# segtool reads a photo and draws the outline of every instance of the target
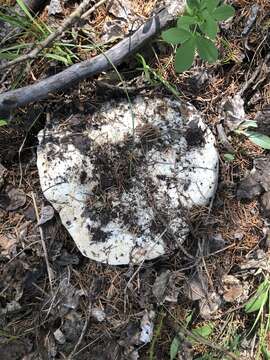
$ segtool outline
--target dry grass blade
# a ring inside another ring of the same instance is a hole
[[[167,232],[167,227],[159,237],[158,237],[153,246],[150,247],[143,257],[143,258],[136,270],[135,270],[133,274],[130,278],[126,285],[124,292],[126,293],[131,283],[135,277],[140,271],[147,258],[148,255],[153,249],[156,245],[161,238],[162,240],[163,235]]]
[[[61,89],[69,87],[82,80],[100,73],[118,65],[122,63],[125,59],[136,51],[144,44],[156,35],[174,19],[174,15],[164,9],[151,18],[130,36],[125,38],[110,49],[90,59],[73,65],[61,72],[30,85],[14,90],[8,91],[0,95],[0,112],[5,114],[14,109],[27,104],[31,102],[47,98],[49,94]]]

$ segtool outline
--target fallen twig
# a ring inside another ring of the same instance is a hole
[[[43,250],[46,264],[50,286],[51,291],[53,287],[52,284],[52,271],[49,263],[47,250],[44,238],[44,234],[43,231],[42,226],[39,226],[39,228],[41,240]],[[33,192],[31,193],[37,220],[38,223],[39,221],[39,215],[36,202],[35,195]]]
[[[68,359],[68,360],[72,360],[74,358],[77,351],[77,350],[82,342],[82,341],[84,337],[89,324],[89,322],[91,315],[92,306],[92,302],[90,300],[87,311],[86,316],[85,322],[79,338],[71,353],[69,354]]]
[[[87,19],[89,16],[91,14],[100,6],[106,2],[108,1],[106,0],[102,0],[97,3],[91,8],[84,13],[81,17],[83,19]]]
[[[105,3],[108,0],[101,0],[97,3],[90,9],[84,14],[89,6],[90,0],[84,0],[78,7],[63,23],[62,25],[57,28],[55,32],[51,33],[48,37],[41,42],[32,50],[28,53],[18,57],[10,62],[0,65],[0,71],[4,69],[34,58],[45,48],[47,47],[57,38],[68,28],[80,18],[83,14],[88,15],[95,11],[98,7]]]
[[[103,53],[89,60],[87,60],[71,66],[65,70],[55,75],[43,80],[39,81],[34,84],[0,94],[0,115],[11,111],[11,110],[38,100],[47,98],[49,94],[68,87],[82,80],[100,73],[120,64],[125,59],[140,48],[145,42],[149,40],[167,26],[174,20],[174,14],[169,13],[165,8],[163,10],[151,18],[132,35],[124,39],[103,54]]]
[[[265,58],[261,63],[261,64],[257,66],[257,67],[250,78],[246,81],[238,93],[242,96],[243,94],[251,85],[256,79],[258,77],[262,70],[264,65],[267,64],[270,58],[270,53],[268,53]]]
[[[162,239],[163,235],[167,232],[167,227],[163,232],[156,240],[153,245],[149,248],[148,248],[146,252],[142,258],[142,260],[135,271],[134,272],[128,281],[125,287],[124,292],[126,295],[127,290],[129,287],[131,283],[135,277],[139,272],[143,265],[147,259],[147,257],[149,254],[157,244],[160,239]]]
[[[226,134],[224,129],[222,125],[223,124],[217,124],[216,129],[217,127],[218,137],[219,139],[222,144],[227,151],[234,154],[235,152],[234,148],[233,147],[229,141]]]
[[[91,317],[92,309],[92,305],[95,297],[94,292],[95,294],[94,286],[95,288],[95,283],[93,280],[89,290],[89,298],[88,309],[87,307],[85,322],[79,338],[76,344],[71,352],[67,358],[67,360],[71,360],[75,358],[81,351],[82,349],[81,350],[77,352],[78,349],[81,344],[84,337],[86,333],[89,323]]]

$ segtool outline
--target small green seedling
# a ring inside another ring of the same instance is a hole
[[[175,68],[177,72],[182,72],[189,69],[193,63],[196,50],[202,59],[203,60],[213,64],[218,58],[218,51],[214,42],[218,32],[218,22],[221,21],[226,20],[234,15],[235,11],[233,7],[229,5],[220,4],[220,0],[187,0],[186,8],[183,16],[179,17],[177,23],[177,27],[172,28],[167,30],[162,33],[162,38],[169,43],[178,46],[176,51],[175,62]]]
[[[213,332],[214,330],[214,325],[210,322],[206,324],[192,330],[192,333],[195,335],[197,335],[207,339],[207,337],[208,339]],[[196,340],[190,339],[194,342]]]

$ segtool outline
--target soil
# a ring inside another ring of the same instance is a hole
[[[155,39],[149,48],[141,51],[148,64],[179,90],[180,98],[195,105],[216,136],[220,157],[220,174],[216,197],[207,208],[196,208],[189,214],[191,234],[178,250],[171,249],[171,255],[146,262],[139,266],[112,266],[98,263],[82,256],[57,215],[41,226],[36,225],[43,207],[48,204],[41,190],[36,163],[37,134],[48,122],[55,122],[73,127],[81,126],[81,118],[91,114],[102,105],[106,97],[94,83],[100,80],[116,87],[110,96],[123,97],[122,86],[111,71],[94,79],[85,81],[63,93],[50,96],[48,100],[17,110],[8,126],[0,127],[0,164],[6,168],[0,182],[0,358],[9,360],[64,359],[96,360],[101,359],[136,359],[149,360],[169,360],[171,345],[177,335],[181,340],[182,346],[177,359],[229,359],[228,350],[239,359],[255,359],[256,354],[262,359],[257,328],[250,333],[256,314],[245,313],[245,305],[269,271],[268,265],[261,265],[263,259],[269,260],[269,190],[265,184],[269,183],[269,153],[245,137],[230,131],[221,117],[221,104],[224,99],[240,91],[269,52],[269,23],[270,5],[267,0],[256,0],[251,3],[260,7],[257,16],[247,35],[242,35],[250,14],[251,2],[247,0],[230,1],[237,11],[232,22],[222,23],[218,44],[222,60],[215,64],[204,64],[198,59],[189,71],[179,75],[174,72],[171,49]],[[263,70],[242,94],[248,119],[258,119],[259,129],[269,137],[269,104],[270,100],[269,65],[265,64]],[[96,190],[104,198],[108,189],[115,186],[118,190],[131,186],[129,180],[134,170],[128,158],[107,158],[108,150],[101,147],[97,159],[104,168],[104,175]],[[128,86],[142,85],[151,96],[173,96],[164,86],[148,84],[138,66],[128,62],[118,68]],[[154,334],[150,344],[139,341],[143,316],[155,310],[155,318],[149,322],[154,325]],[[31,73],[24,80],[25,84],[41,77],[57,65],[38,61],[32,64]],[[242,290],[237,287],[237,295],[224,296],[222,277],[231,274],[241,282]],[[158,139],[160,130],[150,127],[139,129],[143,145],[149,149]],[[185,329],[190,331],[210,324],[214,329],[206,340],[192,341]],[[226,159],[227,149],[215,128],[222,121],[227,138],[234,150],[232,162]],[[186,134],[190,148],[203,144],[202,132],[196,128]],[[193,279],[198,279],[204,294],[195,300],[186,289]],[[106,19],[106,10],[103,6],[92,20],[92,25],[100,31]],[[18,204],[6,191],[10,185],[24,193],[26,197],[25,203]],[[78,137],[64,139],[70,141],[83,151],[90,151],[91,144]],[[257,160],[262,158],[268,163],[261,166],[256,176],[248,176]],[[158,301],[152,290],[158,279],[160,292],[164,291],[164,301]],[[220,300],[215,311],[211,311],[210,301],[214,293]],[[160,214],[157,222],[153,221],[152,230],[162,232]],[[123,215],[123,220],[134,226],[129,220],[135,217],[132,211]],[[109,200],[108,207],[101,210],[104,223],[108,220]],[[95,241],[104,241],[104,233],[96,230]],[[80,174],[81,184],[86,181],[87,175],[83,170]],[[114,175],[115,161],[119,163],[117,180]],[[160,276],[167,270],[169,275],[162,283]],[[10,85],[15,78],[11,72],[7,77]],[[144,2],[143,11],[146,17],[150,12]],[[241,267],[252,259],[252,268]],[[69,13],[73,2],[68,2],[65,9]],[[137,12],[141,5],[141,1],[135,0]],[[46,20],[48,15],[44,12],[41,17]],[[15,204],[12,210],[8,209],[10,203]],[[201,304],[207,302],[207,311]],[[167,222],[166,213],[161,221]],[[130,146],[130,138],[125,145]]]

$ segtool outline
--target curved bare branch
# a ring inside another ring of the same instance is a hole
[[[57,74],[27,86],[0,94],[0,115],[9,112],[13,109],[20,107],[35,101],[47,98],[49,94],[65,88],[69,87],[82,80],[93,76],[109,69],[113,66],[117,66],[125,59],[136,51],[154,36],[158,34],[163,29],[169,25],[174,19],[173,15],[165,9],[160,12],[151,18],[132,35],[124,39],[103,54],[101,54],[93,58],[73,65],[61,72]]]

